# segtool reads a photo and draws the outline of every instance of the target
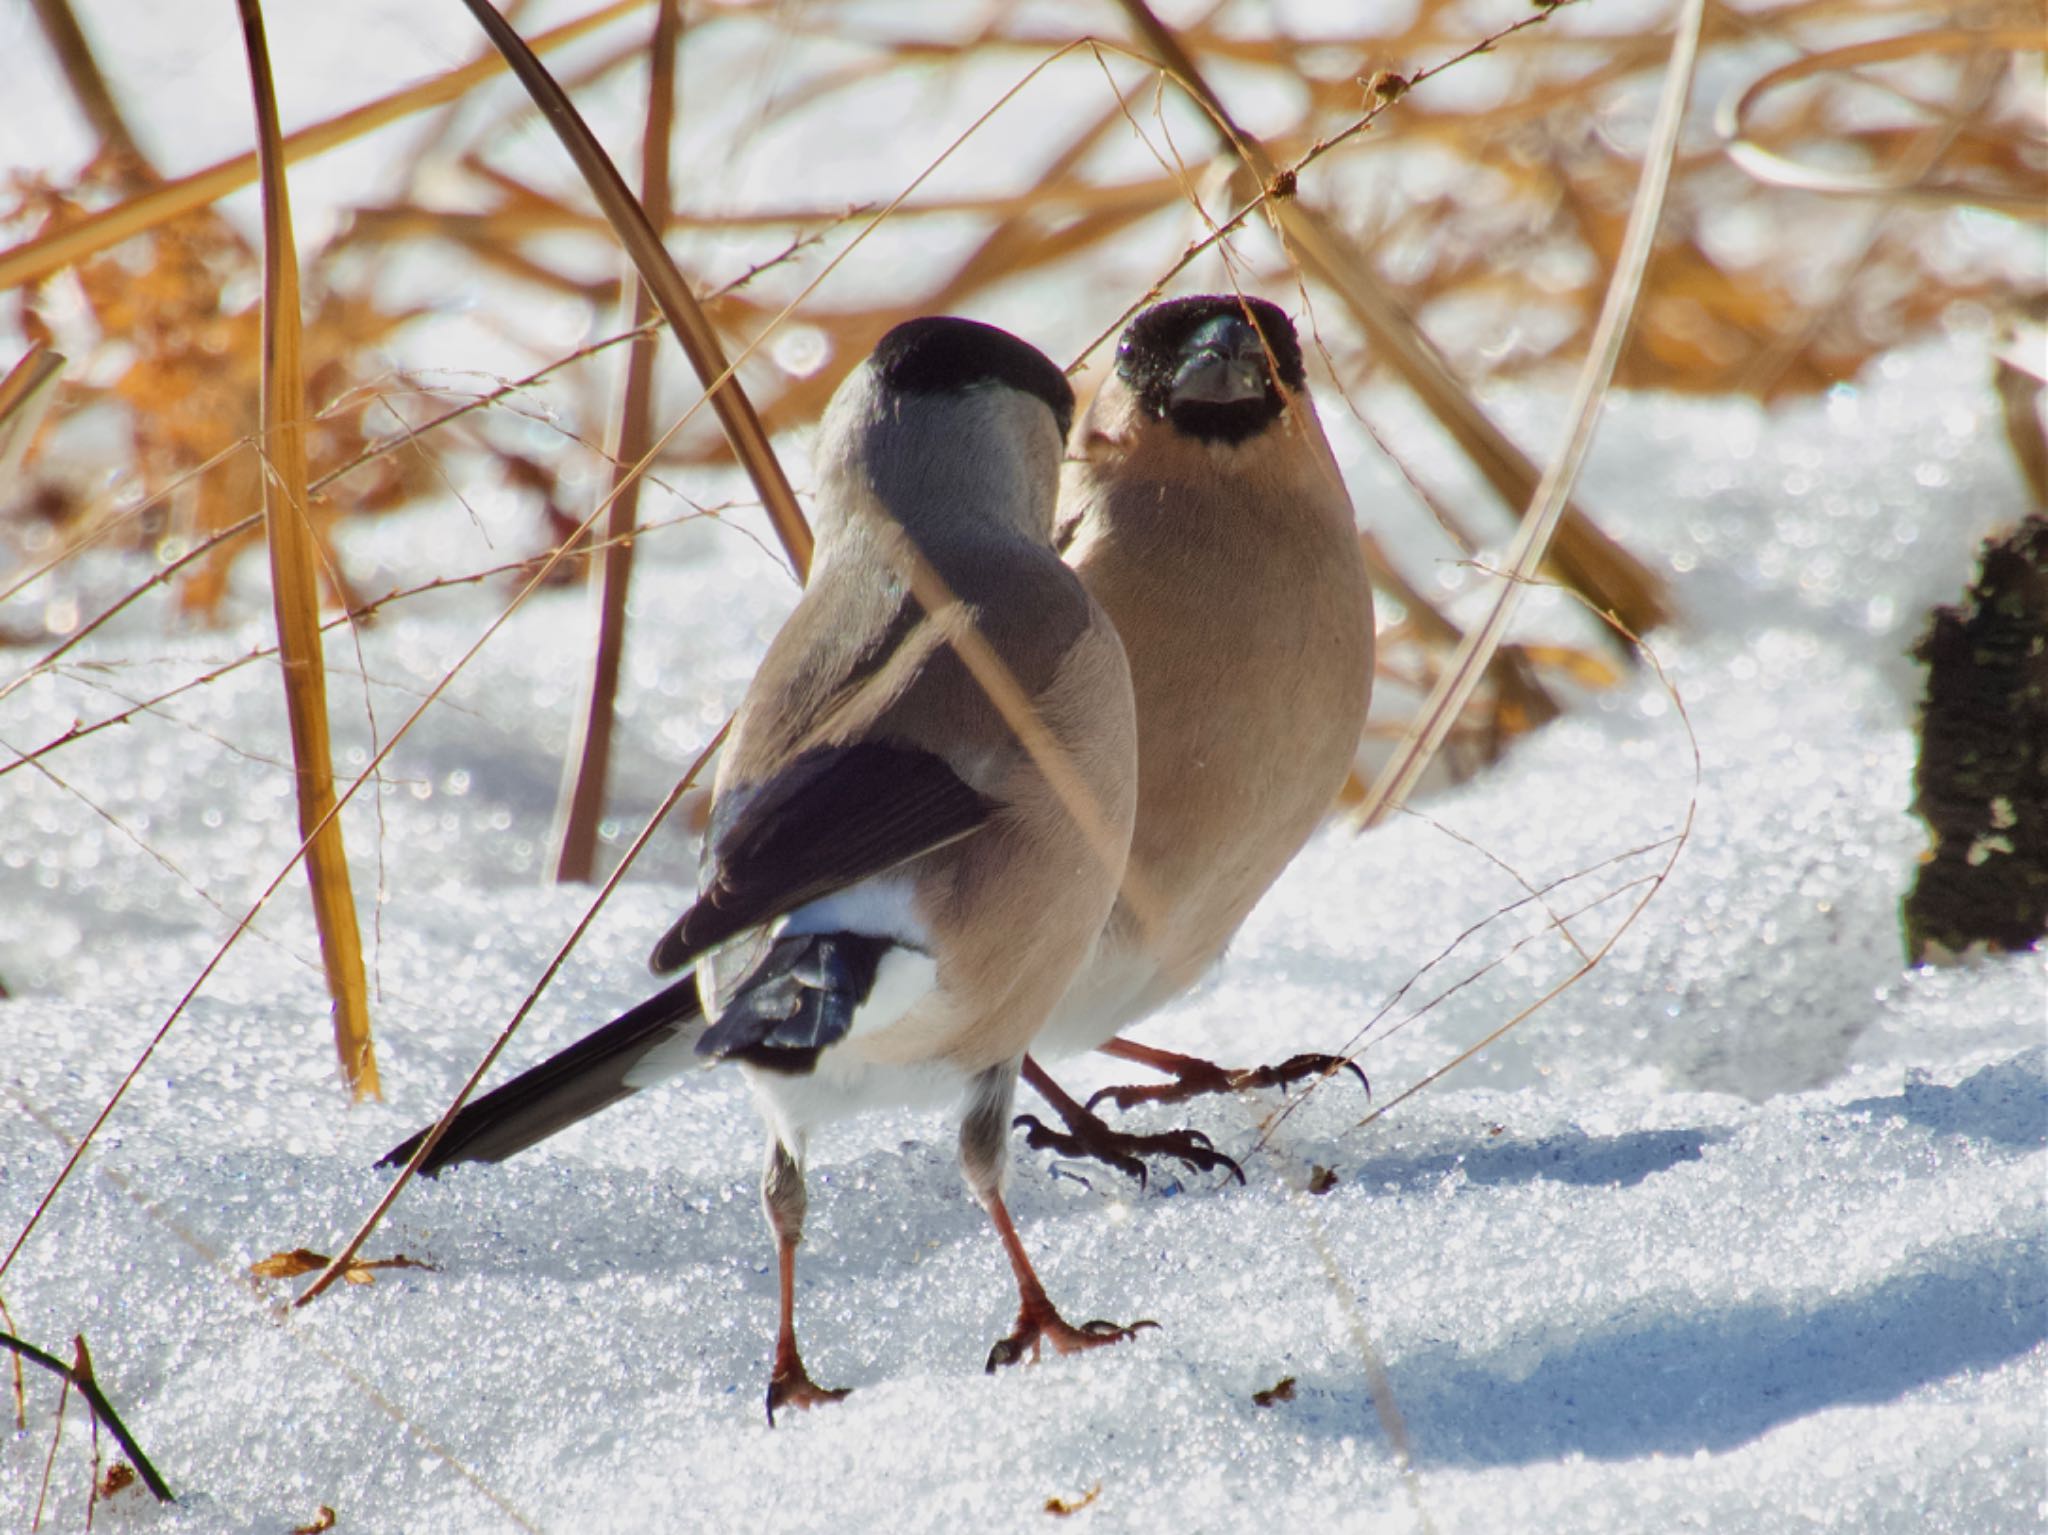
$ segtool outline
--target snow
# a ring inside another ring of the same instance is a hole
[[[1362,1044],[1373,1097],[1337,1078],[1282,1115],[1279,1093],[1131,1113],[1138,1127],[1198,1126],[1246,1164],[1247,1185],[1156,1167],[1149,1188],[1019,1149],[1011,1208],[1066,1315],[1160,1323],[1116,1349],[983,1375],[1015,1302],[1000,1248],[960,1181],[943,1115],[875,1114],[817,1139],[798,1305],[810,1367],[845,1404],[761,1421],[776,1281],[755,1194],[761,1132],[737,1075],[715,1071],[644,1095],[503,1166],[461,1168],[408,1190],[367,1251],[427,1261],[287,1310],[301,1282],[252,1280],[248,1265],[282,1248],[336,1249],[386,1187],[373,1159],[440,1109],[584,911],[590,892],[538,883],[590,618],[580,593],[542,593],[465,667],[346,816],[373,971],[385,1102],[344,1108],[303,886],[294,875],[173,1026],[0,1284],[14,1330],[57,1353],[82,1332],[109,1395],[180,1498],[162,1509],[132,1489],[93,1513],[98,1530],[277,1533],[333,1507],[344,1531],[1021,1528],[1059,1499],[1087,1530],[2027,1532],[2048,1526],[2048,976],[2038,953],[1909,968],[1896,915],[1924,836],[1908,813],[1917,671],[1903,656],[1930,604],[1959,594],[1978,538],[2024,511],[1978,334],[1887,358],[1824,400],[1777,407],[1637,396],[1614,400],[1581,492],[1603,526],[1670,571],[1683,616],[1651,639],[1659,664],[1593,693],[1487,773],[1363,838],[1328,828],[1267,897],[1216,976],[1139,1031],[1150,1041],[1243,1064]],[[20,1230],[80,1135],[297,841],[275,666],[251,664],[0,781],[0,1240]],[[728,711],[796,590],[747,517],[702,518],[642,541],[607,853],[613,858]],[[259,563],[243,563],[228,631],[175,630],[146,603],[0,704],[0,744],[17,753],[235,658],[266,638]],[[500,612],[504,585],[405,602],[331,655],[338,762],[357,771]],[[504,1057],[531,1062],[647,994],[644,954],[693,886],[686,834],[666,829],[612,899]],[[500,562],[523,545],[518,509],[481,496],[352,530],[344,550],[363,589]],[[0,1439],[0,1528],[27,1528],[50,1453],[58,1387],[31,1370],[24,1427]],[[1418,550],[1423,517],[1338,403],[1323,409],[1365,523]],[[1530,886],[1595,950],[1663,868],[1690,813],[1690,833],[1665,884],[1592,972],[1426,1091],[1394,1100],[1579,970]],[[137,577],[117,556],[91,556],[0,612],[14,634],[67,602],[93,612]],[[83,1527],[89,1457],[75,1401],[54,1459],[45,1528]],[[1455,487],[1452,457],[1391,400],[1364,402],[1427,474]],[[1532,593],[1527,632],[1593,650],[1603,642],[1574,604]],[[1558,398],[1519,390],[1489,402],[1526,442],[1554,440]],[[1084,1092],[1130,1075],[1093,1058],[1057,1068]],[[706,505],[735,492],[709,476],[680,487]],[[42,651],[0,653],[4,679]]]
[[[1372,1027],[1363,1061],[1382,1105],[1579,967],[1532,903],[1488,923],[1532,886],[1591,870],[1550,894],[1588,947],[1604,940],[1669,846],[1604,864],[1695,822],[1669,881],[1599,967],[1461,1070],[1374,1120],[1355,1083],[1328,1083],[1260,1138],[1279,1095],[1133,1112],[1141,1125],[1198,1124],[1247,1164],[1248,1186],[1160,1171],[1149,1190],[1024,1152],[1013,1197],[1024,1235],[1068,1314],[1161,1323],[1115,1350],[984,1376],[980,1365],[1014,1304],[999,1249],[958,1178],[942,1115],[876,1115],[817,1145],[799,1311],[817,1378],[857,1389],[842,1407],[760,1421],[775,1282],[754,1194],[759,1130],[739,1082],[718,1072],[647,1094],[509,1164],[464,1168],[408,1192],[369,1250],[431,1261],[286,1312],[293,1286],[245,1277],[272,1250],[336,1247],[384,1187],[373,1158],[439,1108],[581,911],[588,893],[534,885],[586,609],[569,593],[531,602],[393,759],[384,793],[350,819],[362,891],[383,893],[373,950],[387,1103],[341,1108],[309,923],[295,882],[169,1034],[0,1289],[19,1330],[46,1343],[84,1332],[108,1390],[181,1499],[160,1511],[132,1491],[96,1516],[112,1529],[276,1531],[332,1505],[349,1529],[1007,1527],[1100,1489],[1081,1517],[1097,1529],[1811,1529],[1983,1532],[2041,1527],[2048,1284],[2042,1198],[2048,1116],[2042,960],[2027,954],[1917,971],[1902,962],[1895,912],[1921,839],[1908,800],[1913,672],[1897,661],[1926,603],[1959,590],[1976,534],[2021,505],[1971,349],[1956,344],[1875,371],[1860,402],[1870,421],[1937,421],[1940,439],[1829,428],[1830,409],[1623,399],[1604,433],[1588,492],[1642,548],[1689,553],[1682,623],[1653,641],[1700,747],[1700,783],[1672,696],[1646,671],[1591,697],[1492,771],[1364,839],[1328,829],[1272,892],[1213,981],[1151,1022],[1146,1038],[1242,1063],[1344,1045],[1454,937],[1485,923]],[[49,761],[64,783],[13,775],[1,887],[0,1231],[13,1232],[224,931],[187,881],[237,912],[291,843],[274,675],[257,665]],[[650,550],[633,656],[626,801],[645,806],[731,701],[790,590],[742,529],[707,521]],[[507,1058],[534,1059],[643,994],[640,954],[689,889],[680,839],[623,886]],[[8,700],[4,738],[17,749],[92,713],[102,683],[133,694],[261,635],[163,637],[140,617],[89,654],[106,668],[34,683]],[[362,635],[383,733],[496,608],[472,592]],[[27,1427],[0,1450],[0,1508],[30,1510],[49,1448],[55,1385],[30,1376]],[[75,1408],[50,1497],[57,1528],[81,1515],[86,1465]],[[336,695],[344,754],[367,744],[359,684]],[[1948,484],[1899,489],[1944,442]],[[1117,1079],[1110,1062],[1069,1062],[1062,1075],[1088,1088]],[[1838,589],[1810,596],[1799,572],[1820,563],[1845,572]],[[1817,487],[1804,502],[1783,493],[1794,460]],[[1252,1401],[1287,1376],[1291,1400]]]

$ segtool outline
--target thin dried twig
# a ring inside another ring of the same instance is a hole
[[[1568,975],[1481,1039],[1379,1106],[1358,1123],[1360,1128],[1376,1120],[1491,1045],[1596,970],[1668,882],[1691,835],[1697,813],[1703,765],[1696,736],[1682,698],[1654,653],[1638,639],[1634,641],[1672,702],[1687,736],[1692,764],[1692,789],[1681,825],[1672,836],[1664,840],[1672,850],[1657,870],[1605,895],[1580,910],[1588,910],[1631,887],[1642,887],[1642,894],[1603,941]],[[1560,926],[1566,917],[1556,918]]]
[[[291,1345],[306,1352],[337,1380],[346,1382],[364,1402],[386,1415],[411,1443],[438,1461],[490,1503],[515,1527],[539,1535],[541,1527],[434,1434],[382,1385],[365,1377],[354,1360],[326,1344],[310,1330],[294,1326],[287,1306],[269,1302],[239,1259],[233,1260],[209,1243],[188,1223],[175,1217],[169,1203],[156,1198],[116,1166],[102,1163],[95,1172],[169,1239],[199,1259],[199,1271],[211,1272],[235,1298],[261,1300],[263,1325],[274,1328]],[[50,1112],[24,1095],[18,1083],[0,1084],[0,1092],[67,1152],[78,1144]]]
[[[517,1030],[675,804],[683,797],[724,740],[732,722],[729,718],[661,803],[556,952],[494,1042],[355,1233],[293,1304],[294,1308],[306,1305],[347,1273],[349,1266],[421,1165],[431,1153]]]

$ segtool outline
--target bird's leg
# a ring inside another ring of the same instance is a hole
[[[1027,1356],[1036,1361],[1045,1342],[1062,1354],[1103,1346],[1131,1337],[1141,1329],[1158,1327],[1154,1321],[1140,1321],[1126,1326],[1098,1319],[1076,1327],[1062,1318],[1049,1298],[1023,1246],[1001,1194],[1008,1161],[1007,1134],[1017,1072],[1015,1061],[986,1072],[975,1084],[974,1098],[962,1123],[960,1141],[962,1166],[971,1188],[986,1209],[1008,1256],[1019,1289],[1020,1307],[1014,1331],[994,1345],[985,1364],[988,1374]]]
[[[772,1427],[776,1410],[784,1405],[806,1408],[843,1399],[849,1391],[820,1388],[811,1380],[801,1358],[796,1341],[794,1319],[795,1260],[807,1206],[807,1195],[801,1163],[771,1130],[761,1186],[763,1207],[777,1245],[779,1266],[779,1317],[774,1359],[766,1397],[766,1412]]]
[[[1036,1149],[1051,1150],[1065,1156],[1095,1160],[1136,1179],[1142,1187],[1147,1183],[1145,1156],[1172,1156],[1198,1172],[1224,1170],[1244,1183],[1243,1171],[1234,1159],[1214,1149],[1208,1137],[1190,1128],[1148,1135],[1119,1132],[1070,1095],[1029,1055],[1022,1062],[1022,1076],[1066,1124],[1066,1133],[1051,1130],[1034,1116],[1021,1114],[1014,1123],[1026,1131],[1027,1144]]]
[[[1151,1085],[1119,1085],[1100,1090],[1088,1099],[1089,1110],[1105,1099],[1125,1110],[1141,1103],[1179,1103],[1201,1095],[1241,1092],[1262,1087],[1287,1087],[1301,1081],[1333,1075],[1340,1070],[1350,1070],[1370,1095],[1370,1084],[1361,1068],[1346,1057],[1317,1053],[1300,1053],[1277,1065],[1236,1069],[1226,1068],[1200,1058],[1116,1038],[1099,1047],[1102,1053],[1154,1069],[1174,1079],[1168,1083]]]

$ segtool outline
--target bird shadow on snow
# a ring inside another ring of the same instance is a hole
[[[1635,1131],[1613,1136],[1593,1136],[1577,1129],[1532,1140],[1497,1139],[1464,1147],[1403,1156],[1380,1156],[1359,1164],[1350,1177],[1362,1187],[1407,1191],[1432,1188],[1449,1175],[1460,1171],[1469,1183],[1486,1186],[1504,1186],[1544,1180],[1582,1186],[1629,1187],[1681,1163],[1700,1160],[1704,1147],[1726,1138],[1726,1131],[1707,1129]]]
[[[2038,1149],[2048,1145],[2048,1050],[2036,1049],[1984,1068],[1953,1087],[1910,1075],[1900,1095],[1857,1100],[1846,1105],[1846,1111],[1901,1118],[1937,1133],[1961,1136],[2017,1149]]]
[[[1575,1453],[1604,1460],[1728,1450],[1785,1422],[1838,1406],[1884,1402],[1963,1370],[1993,1368],[2048,1340],[2048,1250],[2038,1236],[2021,1242],[1984,1243],[1947,1256],[1941,1268],[1893,1276],[1867,1291],[1796,1309],[1762,1304],[1729,1307],[1704,1315],[1668,1312],[1611,1328],[1559,1348],[1546,1342],[1533,1370],[1462,1358],[1449,1348],[1432,1349],[1393,1364],[1393,1385],[1421,1463],[1496,1465],[1550,1461]]]

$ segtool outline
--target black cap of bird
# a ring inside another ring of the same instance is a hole
[[[1130,1330],[1107,1323],[1067,1324],[1041,1287],[1002,1202],[1011,1106],[1020,1060],[1109,914],[1125,862],[1136,790],[1134,717],[1127,666],[1113,628],[1051,546],[1058,464],[1073,397],[1059,369],[1017,337],[967,320],[928,317],[895,328],[836,391],[821,421],[812,580],[751,682],[721,757],[696,901],[654,949],[657,970],[696,964],[695,974],[512,1085],[460,1154],[506,1153],[674,1069],[682,1052],[739,1062],[770,1127],[762,1197],[780,1255],[781,1309],[768,1409],[832,1398],[804,1370],[793,1325],[794,1257],[805,1215],[804,1146],[812,1126],[874,1106],[963,1096],[962,1167],[1003,1240],[1021,1295],[1017,1327],[990,1354],[990,1369],[1049,1343],[1064,1351],[1116,1341]]]
[[[1092,956],[1033,1048],[1035,1057],[1098,1048],[1173,1074],[1175,1087],[1111,1090],[1121,1102],[1293,1079],[1330,1068],[1329,1056],[1301,1055],[1280,1068],[1230,1072],[1191,1058],[1112,1038],[1198,981],[1335,801],[1358,748],[1374,669],[1372,607],[1351,502],[1307,391],[1303,356],[1292,322],[1271,302],[1219,294],[1170,300],[1145,310],[1123,331],[1113,368],[1071,437],[1058,510],[1067,560],[1116,626],[1129,660],[1138,712],[1139,800],[1126,887],[1145,901],[1121,900]],[[1025,1074],[1069,1121],[1065,1137],[1032,1123],[1033,1142],[1142,1171],[1136,1156],[1163,1152],[1208,1166],[1228,1163],[1191,1132],[1118,1136],[1064,1094],[1032,1061]]]

